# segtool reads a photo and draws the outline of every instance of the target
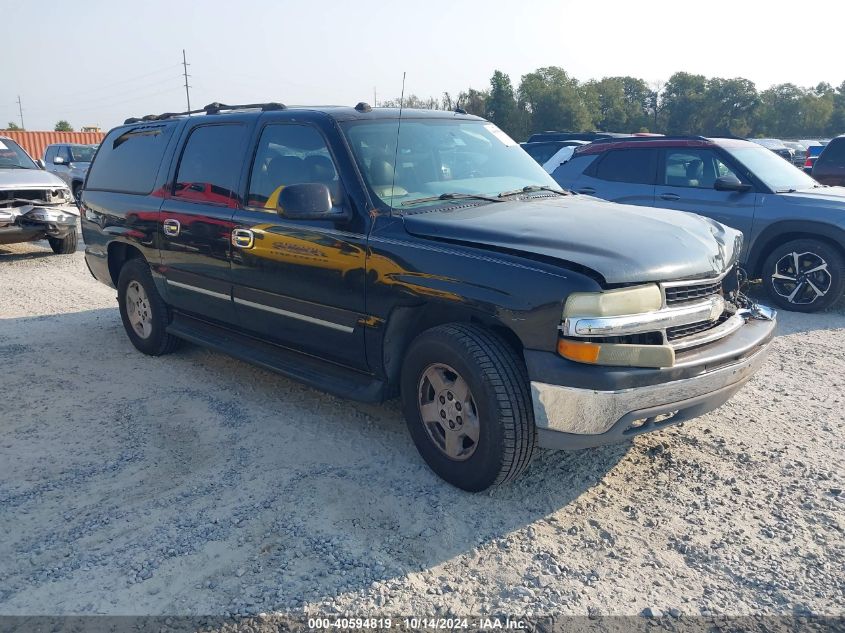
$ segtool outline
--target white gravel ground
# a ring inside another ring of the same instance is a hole
[[[637,614],[648,608],[676,614],[845,614],[845,428],[845,309],[814,315],[781,313],[778,339],[765,369],[725,407],[697,421],[640,438],[631,444],[569,454],[542,451],[521,481],[490,494],[470,495],[445,485],[428,470],[412,445],[397,405],[369,406],[340,400],[217,353],[189,346],[168,357],[148,358],[135,351],[122,330],[113,291],[91,279],[81,255],[53,256],[42,244],[0,246],[0,614],[246,614],[271,611],[352,612],[367,614],[504,613],[529,614]]]

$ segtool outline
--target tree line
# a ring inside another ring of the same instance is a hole
[[[525,140],[531,133],[549,130],[639,132],[719,136],[801,138],[828,137],[845,133],[845,81],[836,87],[824,82],[810,89],[789,83],[779,84],[761,91],[749,79],[709,77],[683,72],[674,73],[663,85],[651,85],[642,79],[629,76],[607,77],[597,80],[579,81],[557,65],[538,69],[521,77],[516,88],[508,75],[498,70],[492,74],[489,89],[479,90],[470,88],[454,97],[448,93],[426,99],[411,94],[404,99],[404,107],[452,110],[456,107],[491,120],[516,140]],[[379,106],[399,106],[399,98],[378,102]]]

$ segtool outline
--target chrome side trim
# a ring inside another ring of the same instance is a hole
[[[733,333],[742,327],[746,323],[746,318],[750,318],[750,312],[746,311],[740,311],[729,318],[723,323],[706,331],[679,339],[675,342],[670,341],[669,345],[675,349],[676,351],[710,343]]]
[[[329,328],[348,333],[352,333],[355,328],[332,322],[290,311],[258,303],[235,297],[234,301],[239,304],[296,319]]]
[[[231,300],[231,295],[220,293],[203,288],[167,279],[167,284],[184,289],[192,291],[228,301]]]
[[[671,327],[687,325],[703,321],[715,321],[724,312],[726,305],[724,298],[719,295],[715,295],[706,300],[692,305],[675,308],[668,308],[646,313],[632,315],[608,317],[569,317],[565,319],[561,329],[565,336],[585,337],[598,336],[615,336],[657,331]]]

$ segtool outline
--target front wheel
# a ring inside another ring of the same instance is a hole
[[[170,319],[169,308],[156,289],[149,266],[143,259],[130,259],[121,269],[117,285],[119,309],[124,327],[133,345],[141,352],[154,356],[170,353],[178,346],[179,339],[167,333],[166,329]]]
[[[845,288],[845,263],[841,254],[833,247],[822,241],[808,238],[795,240],[788,242],[773,249],[764,262],[761,276],[771,299],[779,307],[787,310],[803,312],[814,312],[828,308],[841,297]]]
[[[76,227],[73,227],[72,231],[64,238],[58,238],[48,237],[47,239],[52,251],[56,254],[71,254],[76,252],[78,243],[78,235]]]
[[[513,480],[528,467],[535,444],[535,431],[528,376],[522,359],[503,339],[488,330],[469,324],[450,324],[433,328],[422,333],[412,342],[404,359],[401,380],[401,391],[404,413],[411,436],[422,457],[436,474],[458,488],[475,492]]]

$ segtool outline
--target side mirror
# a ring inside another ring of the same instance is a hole
[[[714,185],[714,189],[718,191],[739,192],[747,192],[752,188],[751,185],[742,183],[738,178],[732,175],[725,175],[727,176],[722,176],[716,179]]]
[[[40,169],[45,169],[46,166],[44,161],[41,159],[36,159],[35,162]]]
[[[334,211],[330,191],[326,185],[321,183],[301,183],[284,186],[280,194],[277,209],[277,213],[282,217],[289,219],[314,220],[321,220],[325,219],[334,220],[348,219],[348,212],[342,211]]]
[[[65,160],[63,157],[59,156],[55,156],[53,160],[53,164],[58,165],[60,165],[65,164]]]

